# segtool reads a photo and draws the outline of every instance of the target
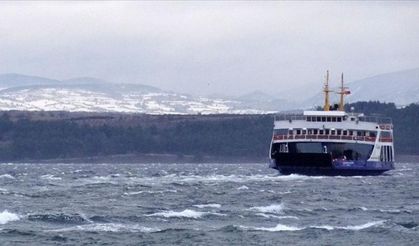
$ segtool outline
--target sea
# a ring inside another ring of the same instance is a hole
[[[396,169],[380,176],[328,177],[324,176],[282,175],[275,170],[269,169],[265,163],[245,164],[204,164],[200,163],[180,164],[28,164],[2,163],[0,167],[0,245],[419,245],[419,163],[396,163]]]

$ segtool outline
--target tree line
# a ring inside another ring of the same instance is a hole
[[[126,154],[162,154],[240,157],[259,158],[267,157],[272,134],[273,120],[273,115],[241,115],[225,117],[217,116],[192,116],[176,116],[177,121],[170,121],[170,117],[164,116],[154,116],[152,124],[123,125],[106,125],[106,119],[102,125],[81,124],[74,121],[63,119],[54,120],[12,119],[4,112],[0,117],[0,161],[16,161],[63,158],[77,158]],[[367,102],[359,102],[346,105],[348,112],[352,107],[357,112],[363,112],[369,115],[379,114],[393,118],[396,154],[419,154],[419,105],[412,104],[403,108],[397,108],[393,103]]]

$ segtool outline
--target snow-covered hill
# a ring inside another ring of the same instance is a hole
[[[14,75],[11,82],[7,83],[7,79],[1,84],[3,88],[0,92],[0,110],[25,110],[36,111],[40,110],[51,111],[62,111],[111,112],[130,112],[156,114],[196,114],[200,113],[204,114],[219,113],[264,113],[267,111],[254,108],[247,107],[239,101],[222,99],[199,97],[172,92],[164,91],[154,87],[134,84],[114,84],[92,78],[81,78],[63,81],[53,81],[36,77],[34,85],[29,85],[29,76]],[[24,84],[14,79],[17,77],[25,78]],[[17,86],[12,86],[15,81]]]
[[[319,81],[319,93],[313,92],[312,97],[308,93],[309,100],[292,103],[275,96],[258,91],[234,98],[221,96],[211,96],[207,97],[190,95],[181,93],[166,91],[148,85],[113,83],[94,78],[84,77],[60,81],[52,79],[15,74],[2,74],[0,78],[0,110],[29,110],[62,111],[109,112],[130,112],[154,114],[175,114],[250,113],[266,113],[287,110],[312,108],[317,105],[321,105],[323,101],[323,96],[320,92],[322,85]],[[403,105],[419,102],[419,68],[380,75],[348,83],[352,93],[347,98],[347,102],[378,100],[384,102],[394,102],[398,105]],[[337,95],[331,101],[337,102]]]

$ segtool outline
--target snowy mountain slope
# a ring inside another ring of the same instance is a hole
[[[0,90],[0,110],[40,110],[51,111],[53,110],[97,112],[130,112],[156,114],[195,114],[200,113],[204,114],[217,113],[263,113],[266,111],[245,107],[238,101],[222,99],[212,99],[164,91],[154,87],[135,84],[115,84],[83,79],[74,80],[41,85],[16,86]]]
[[[158,88],[146,85],[113,83],[94,78],[84,77],[60,81],[45,78],[14,74],[2,74],[0,78],[0,110],[38,110],[104,112],[130,112],[156,114],[195,114],[200,113],[204,114],[219,113],[267,113],[285,110],[309,108],[322,104],[323,98],[320,87],[317,93],[308,100],[295,103],[258,91],[238,97],[211,96],[211,97],[196,96],[162,90]],[[419,68],[380,75],[348,83],[352,94],[346,98],[348,102],[376,100],[388,102],[394,102],[399,105],[419,102]],[[332,95],[332,102],[337,102],[337,95]]]

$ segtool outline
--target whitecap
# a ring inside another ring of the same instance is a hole
[[[384,213],[391,213],[395,214],[403,212],[402,211],[398,209],[380,209],[377,211]]]
[[[5,210],[1,213],[0,214],[0,224],[5,224],[12,221],[16,221],[20,219],[19,215],[15,214],[16,213],[11,213],[6,210]]]
[[[219,204],[198,204],[196,205],[192,205],[199,208],[219,208],[222,206]]]
[[[290,226],[282,224],[277,224],[277,226],[273,227],[245,227],[243,226],[241,227],[250,230],[271,231],[269,232],[286,231],[296,231],[308,229],[323,229],[331,231],[332,230],[351,230],[356,231],[365,229],[383,224],[386,221],[372,221],[374,222],[370,222],[363,224],[359,225],[347,226],[338,226],[324,225],[312,226],[300,227]]]
[[[250,189],[246,186],[244,185],[237,188],[239,190],[246,190]]]
[[[247,210],[249,210],[256,211],[264,213],[274,213],[279,214],[277,213],[282,213],[283,209],[283,205],[281,204],[272,204],[268,206],[266,206],[252,207]]]
[[[283,231],[294,231],[303,230],[304,228],[297,227],[284,225],[282,224],[277,224],[277,226],[273,227],[243,227],[243,228],[251,230],[264,231],[274,232]]]
[[[155,216],[169,218],[175,217],[180,218],[190,218],[197,219],[202,217],[203,216],[208,215],[227,216],[224,214],[218,213],[202,212],[189,209],[184,209],[186,210],[178,212],[174,211],[167,211],[159,212],[147,215],[148,216]]]
[[[62,178],[60,177],[54,177],[56,176],[49,174],[44,175],[40,176],[41,179],[50,180],[62,180]]]
[[[4,175],[0,175],[0,178],[13,179],[15,179],[15,177],[9,174],[2,174]]]
[[[134,232],[145,232],[147,233],[160,231],[160,229],[156,228],[152,228],[136,225],[132,225],[113,223],[94,223],[92,224],[82,225],[64,228],[52,230],[49,231],[54,232],[58,232],[77,231],[81,231],[96,232],[100,231],[109,232],[119,232],[123,231]]]
[[[284,219],[294,219],[299,220],[299,218],[295,216],[281,216],[270,214],[261,213],[257,213],[254,215],[260,216],[265,218],[269,218]]]
[[[321,179],[326,177],[324,176],[307,176],[294,174],[288,175],[224,175],[209,175],[205,176],[193,175],[181,175],[171,174],[163,176],[155,177],[131,177],[125,180],[128,182],[141,183],[153,184],[160,183],[166,184],[164,183],[221,183],[225,182],[244,183],[252,182],[269,181],[273,182],[280,181],[302,180],[313,179]]]
[[[359,225],[345,226],[333,226],[329,225],[311,226],[310,228],[324,229],[329,230],[341,229],[342,230],[354,230],[356,231],[365,229],[376,226],[381,225],[386,221],[382,220],[380,221],[374,221]]]
[[[150,194],[155,194],[172,193],[177,193],[177,190],[164,190],[156,191],[148,190],[144,190],[142,191],[137,191],[129,192],[125,192],[124,195],[136,195],[145,193]]]

